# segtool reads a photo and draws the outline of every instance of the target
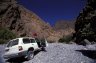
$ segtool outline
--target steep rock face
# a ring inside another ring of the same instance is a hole
[[[62,21],[57,21],[54,27],[54,29],[58,34],[59,32],[61,36],[65,36],[70,35],[76,32],[74,30],[74,25],[75,21],[68,21],[60,20]]]
[[[74,25],[75,21],[71,21],[62,20],[58,21],[55,23],[54,29],[56,30],[60,30],[61,29],[65,30],[69,28],[70,28],[74,29]]]
[[[75,29],[76,33],[74,35],[76,38],[76,43],[81,44],[83,43],[81,42],[85,39],[88,39],[90,42],[95,41],[96,41],[96,0],[88,0],[86,7],[82,10],[77,18],[75,25]]]
[[[58,42],[58,41],[60,38],[68,36],[73,34],[74,32],[75,34],[74,27],[74,21],[67,21],[61,20],[63,21],[58,21],[56,22],[54,28],[53,26],[54,31],[55,32],[51,33],[51,35],[47,38],[50,39],[50,41],[54,42],[53,41],[53,40],[57,42]]]
[[[28,10],[22,6],[18,4],[15,0],[0,0],[0,27],[4,27],[9,29],[10,30],[11,30],[16,34],[19,36],[33,36],[34,33],[36,33],[39,38],[46,37],[48,37],[53,30],[52,30],[51,26],[47,23],[46,23],[41,19],[34,13],[33,12]]]
[[[50,24],[45,22],[38,16],[33,12],[28,10],[21,5],[18,4],[16,0],[0,0],[0,27],[4,27],[12,31],[19,37],[29,36],[33,37],[44,38],[44,37],[47,38],[48,41],[56,42],[57,41],[63,36],[65,36],[73,33],[74,31],[73,27],[73,23],[72,22],[58,21],[55,26],[54,29],[50,26]],[[36,35],[38,36],[33,36]]]

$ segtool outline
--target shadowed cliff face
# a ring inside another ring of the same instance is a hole
[[[52,30],[51,26],[47,23],[46,23],[41,19],[34,13],[33,12],[28,10],[22,6],[18,4],[15,0],[0,0],[0,27],[5,27],[9,29],[10,30],[11,30],[19,36],[33,36],[34,33],[37,33],[38,37],[48,37],[49,36],[51,32],[49,31],[53,31]]]
[[[77,18],[75,25],[75,31],[76,31],[75,35],[76,39],[76,43],[80,44],[84,39],[87,39],[92,42],[92,41],[96,41],[96,0],[88,0],[86,7],[82,10]]]

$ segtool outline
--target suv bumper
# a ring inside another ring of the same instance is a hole
[[[26,56],[27,51],[26,53],[26,51],[17,53],[11,54],[4,54],[3,58],[4,56],[4,60],[5,59],[17,58],[18,57]]]

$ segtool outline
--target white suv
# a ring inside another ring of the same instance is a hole
[[[5,49],[4,59],[5,57],[5,59],[9,59],[17,57],[24,57],[28,59],[29,60],[33,58],[34,56],[34,51],[37,50],[44,49],[47,45],[46,46],[47,41],[46,40],[42,42],[39,40],[34,38],[28,37],[24,37],[22,38],[17,38],[9,41]]]

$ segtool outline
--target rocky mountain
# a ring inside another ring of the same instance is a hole
[[[74,28],[75,21],[71,21],[61,20],[56,22],[54,27],[53,28],[56,32],[57,35],[58,33],[62,36],[60,37],[64,36],[73,35],[71,34],[75,33]]]
[[[22,6],[18,4],[16,0],[0,0],[0,27],[4,27],[7,28],[12,31],[19,36],[33,36],[34,34],[38,34],[37,35],[39,38],[44,37],[48,37],[53,30],[52,29],[50,25],[51,24],[49,24],[45,22],[38,16],[33,12],[28,10]]]
[[[88,0],[86,5],[84,9],[83,7],[83,10],[82,10],[77,18],[76,22],[75,23],[75,28],[76,34],[75,32],[74,36],[76,39],[76,43],[81,44],[85,42],[81,42],[85,39],[86,39],[90,41],[92,44],[92,42],[96,42],[96,0]]]
[[[63,22],[63,24],[61,21],[56,23],[55,28],[54,26],[54,30],[53,27],[51,27],[49,23],[47,23],[44,21],[37,15],[33,12],[27,9],[21,5],[19,5],[19,3],[15,0],[0,0],[0,27],[6,28],[10,30],[17,35],[17,37],[31,36],[32,37],[45,38],[43,37],[47,38],[47,40],[52,42],[56,41],[55,42],[59,40],[62,36],[66,35],[70,35],[68,34],[73,33],[74,29],[73,31],[73,23],[69,22],[71,23],[67,22]],[[62,25],[60,24],[62,23]]]
[[[61,30],[61,29],[65,30],[69,28],[70,28],[74,29],[74,25],[75,21],[70,21],[64,20],[60,20],[56,22],[54,28],[54,30]]]

